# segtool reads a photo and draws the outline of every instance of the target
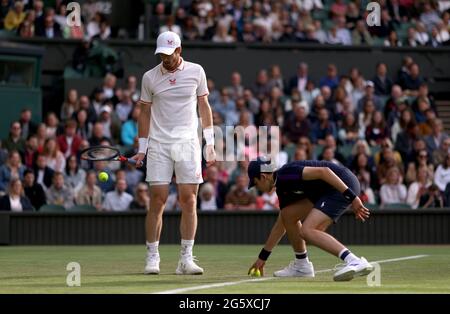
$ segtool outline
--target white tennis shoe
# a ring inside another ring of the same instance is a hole
[[[188,257],[181,257],[178,263],[178,266],[176,270],[176,274],[179,275],[202,275],[204,271],[203,268],[199,267],[195,262],[195,257],[191,256],[186,256]]]
[[[159,268],[160,263],[160,259],[159,254],[152,254],[148,253],[147,256],[146,261],[146,265],[144,270],[144,274],[159,274],[160,272],[160,266]]]
[[[311,278],[315,277],[315,274],[313,265],[310,261],[300,264],[299,264],[294,261],[292,261],[288,266],[281,270],[277,271],[274,272],[274,276],[277,277],[306,277]]]
[[[333,281],[348,281],[352,280],[356,276],[365,276],[369,274],[373,271],[374,267],[363,257],[355,260],[347,264],[342,266],[342,268],[338,267],[333,277]]]

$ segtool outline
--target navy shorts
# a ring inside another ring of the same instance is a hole
[[[328,190],[324,195],[311,195],[305,194],[301,195],[297,195],[290,193],[283,193],[282,191],[278,194],[280,206],[280,210],[300,200],[307,198],[313,203],[315,208],[321,211],[331,218],[335,222],[337,222],[341,215],[344,214],[347,209],[352,203],[346,200],[340,192],[334,189],[332,190]],[[354,174],[350,170],[346,169],[340,176],[341,180],[358,196],[360,193],[360,183]]]
[[[335,222],[344,214],[347,209],[351,204],[339,191],[335,190],[329,192],[318,199],[314,204],[314,208],[318,209],[324,213],[328,216]],[[358,180],[355,175],[346,169],[347,174],[341,178],[344,182],[357,196],[360,195],[360,184]]]

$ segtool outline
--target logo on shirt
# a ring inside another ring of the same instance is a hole
[[[176,79],[169,79],[170,86],[171,85],[175,85],[176,83]]]
[[[305,193],[302,191],[295,191],[292,193],[299,195],[301,195]]]
[[[321,206],[319,207],[323,208],[325,206],[325,202],[322,202]]]

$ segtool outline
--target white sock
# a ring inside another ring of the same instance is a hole
[[[296,256],[300,255],[304,255],[305,253],[306,257],[302,258],[298,258],[296,257],[295,259],[295,263],[298,265],[302,265],[307,264],[309,263],[308,254],[307,256],[307,251],[303,251],[305,252],[295,252],[295,254]]]
[[[157,241],[152,243],[146,242],[147,249],[149,254],[155,254],[159,255],[159,241]]]
[[[359,258],[348,250],[346,247],[345,249],[343,249],[339,254],[340,259],[342,255],[342,254],[347,251],[350,253],[344,258],[345,263],[349,264],[350,263],[355,260],[358,260]]]
[[[194,243],[194,240],[183,240],[182,238],[181,243],[181,248],[180,255],[186,257],[191,257]]]

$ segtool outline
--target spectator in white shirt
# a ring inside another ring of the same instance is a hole
[[[116,184],[116,190],[106,193],[105,199],[103,203],[103,210],[108,211],[115,211],[117,212],[130,210],[129,209],[130,204],[133,200],[133,196],[125,192],[127,189],[127,184],[125,180],[119,179]]]
[[[228,34],[228,27],[222,23],[218,23],[216,31],[216,34],[213,36],[212,41],[218,43],[230,43],[235,42],[235,38],[232,36]]]
[[[200,201],[199,204],[200,210],[205,211],[214,211],[218,209],[216,199],[215,190],[214,186],[211,183],[207,182],[200,187],[199,196]]]
[[[415,181],[411,183],[408,189],[407,200],[406,202],[414,209],[417,209],[419,205],[421,197],[427,193],[427,189],[431,184],[428,173],[427,169],[422,168],[418,170],[417,177]]]
[[[314,9],[323,9],[323,5],[321,0],[297,0],[295,1],[298,7],[309,12]]]
[[[381,202],[381,207],[391,204],[395,204],[406,203],[407,194],[407,190],[405,185],[400,182],[401,177],[398,168],[392,166],[387,172],[387,182],[381,186],[380,192]]]
[[[425,45],[427,44],[429,40],[429,36],[423,23],[418,22],[416,26],[416,32],[417,30],[415,37],[416,41],[420,43],[420,45]]]
[[[447,184],[450,183],[450,154],[448,154],[446,158],[441,165],[438,166],[435,172],[434,177],[434,183],[438,186],[440,191],[444,193]]]
[[[182,32],[181,27],[176,24],[175,23],[175,19],[173,15],[171,15],[167,17],[166,24],[160,27],[159,30],[159,34],[163,33],[167,31],[171,31],[176,33],[177,34],[181,37],[182,37]]]

